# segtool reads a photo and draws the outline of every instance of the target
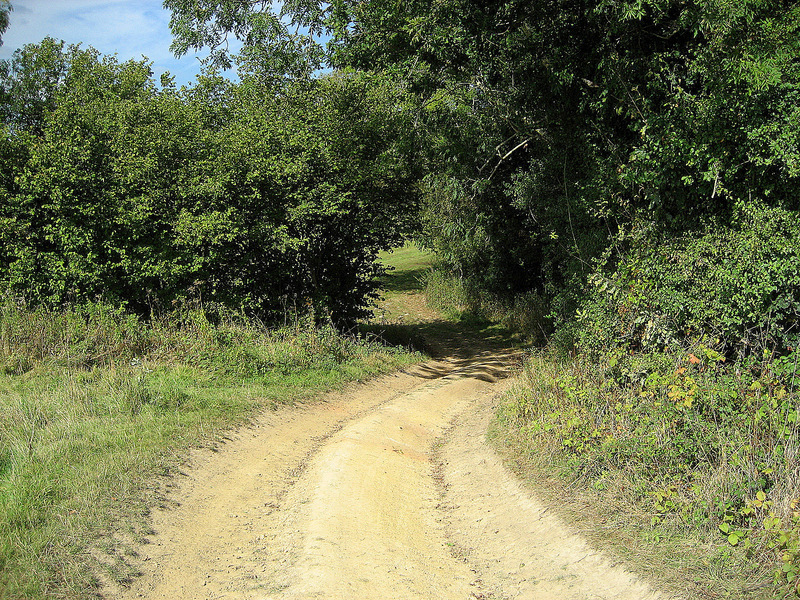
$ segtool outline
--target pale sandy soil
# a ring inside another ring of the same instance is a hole
[[[666,598],[602,556],[541,505],[503,465],[484,439],[495,395],[519,360],[515,352],[468,342],[458,335],[440,344],[451,356],[328,395],[317,403],[267,413],[215,451],[199,451],[192,458],[192,466],[171,496],[175,506],[154,512],[152,542],[142,547],[137,565],[143,574],[127,589],[107,589],[108,598],[191,599],[444,599],[652,600]]]

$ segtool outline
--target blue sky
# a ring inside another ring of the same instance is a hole
[[[0,59],[10,58],[14,50],[28,43],[38,43],[48,35],[56,39],[62,39],[69,44],[82,42],[85,46],[92,46],[103,54],[117,54],[118,60],[139,59],[144,55],[153,63],[154,78],[157,82],[163,72],[168,71],[174,76],[178,85],[192,82],[201,68],[197,56],[189,54],[177,60],[169,50],[171,35],[169,28],[170,13],[162,8],[162,0],[12,0],[13,10],[10,16],[10,25],[3,38],[3,45],[0,49]]]

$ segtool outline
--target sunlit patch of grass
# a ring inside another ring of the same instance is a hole
[[[428,309],[426,300],[422,294],[425,279],[434,261],[434,255],[419,248],[416,244],[409,243],[390,252],[382,252],[379,257],[380,262],[389,270],[381,282],[381,296],[373,321],[362,325],[362,331],[380,338],[393,345],[400,345],[426,351],[428,347],[426,340],[409,329],[408,325],[426,322],[438,316]]]
[[[433,254],[424,250],[412,242],[389,252],[380,253],[379,259],[388,269],[387,275],[382,282],[382,286],[388,295],[406,292],[420,292],[424,287],[425,274],[431,269],[435,258]]]

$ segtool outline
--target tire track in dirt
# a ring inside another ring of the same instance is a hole
[[[197,450],[190,458],[188,472],[170,495],[172,507],[154,511],[152,517],[154,534],[140,550],[135,566],[143,573],[129,588],[107,589],[107,596],[122,598],[154,598],[185,599],[243,597],[239,592],[257,581],[264,544],[285,500],[287,492],[305,471],[309,459],[325,442],[348,422],[405,392],[441,376],[450,367],[445,363],[430,363],[407,372],[386,376],[365,384],[357,384],[340,393],[330,394],[312,404],[282,408],[265,413],[250,426],[238,431],[228,442],[213,450]]]
[[[106,589],[106,596],[121,599],[215,600],[220,599],[267,600],[424,600],[513,599],[552,600],[659,600],[663,597],[592,550],[523,488],[486,443],[485,434],[500,381],[512,374],[520,356],[503,341],[441,322],[416,293],[401,298],[434,351],[445,358],[327,395],[313,403],[267,412],[215,450],[195,451],[188,472],[170,494],[170,507],[152,513],[154,536],[140,550],[135,565],[142,573],[128,588]]]
[[[350,424],[335,435],[313,460],[306,477],[292,490],[287,507],[290,517],[279,536],[284,542],[284,553],[294,555],[292,568],[283,572],[276,568],[272,580],[283,582],[267,598],[470,598],[481,592],[474,573],[467,565],[452,558],[436,507],[438,494],[432,477],[431,448],[434,441],[471,398],[490,393],[491,383],[480,380],[463,368],[400,396],[363,418]]]
[[[656,600],[663,597],[592,550],[526,492],[484,441],[497,381],[509,373],[517,359],[513,352],[485,352],[419,366],[414,370],[355,386],[312,405],[268,413],[216,452],[200,452],[175,498],[179,506],[155,513],[153,542],[142,549],[140,566],[143,574],[128,590],[118,590],[115,596],[127,600],[134,598],[205,599],[425,599],[516,598],[574,600]]]

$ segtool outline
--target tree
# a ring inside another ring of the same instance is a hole
[[[16,135],[30,134],[35,135],[42,135],[46,115],[55,108],[57,94],[62,87],[69,65],[69,57],[77,48],[65,48],[65,43],[46,36],[41,43],[34,45],[27,45],[15,52],[11,60],[0,62],[0,117],[5,125]]]
[[[210,47],[212,61],[224,56],[226,35],[234,35],[244,43],[244,53],[273,57],[270,66],[281,65],[286,48],[297,49],[296,56],[310,64],[319,64],[321,54],[315,37],[322,33],[332,36],[321,59],[334,68],[380,73],[416,97],[417,113],[412,129],[396,132],[400,137],[410,132],[424,149],[413,157],[427,173],[428,208],[423,217],[430,241],[457,269],[495,290],[509,293],[539,287],[563,273],[568,262],[574,271],[592,254],[578,252],[598,244],[577,238],[597,238],[597,219],[589,218],[574,177],[591,176],[590,149],[581,143],[586,134],[578,114],[582,82],[590,73],[564,79],[563,72],[578,65],[585,73],[591,66],[584,53],[590,46],[580,2],[471,2],[464,0],[395,3],[340,1],[324,4],[302,1],[285,3],[277,16],[267,3],[240,3],[228,0],[187,3],[176,0],[166,5],[173,10],[173,28],[178,49]]]
[[[7,30],[9,23],[9,14],[12,10],[12,6],[9,0],[0,0],[0,46],[2,46],[2,36]]]
[[[339,324],[352,325],[357,317],[365,316],[378,271],[375,261],[378,251],[391,248],[402,240],[409,230],[408,216],[416,211],[415,173],[402,139],[394,135],[410,117],[402,107],[402,94],[377,78],[355,73],[341,73],[282,87],[280,95],[262,85],[257,74],[246,77],[236,92],[237,114],[223,134],[226,140],[219,161],[219,176],[235,209],[242,212],[243,222],[260,232],[253,250],[245,256],[250,279],[260,286],[254,296],[277,312],[281,303],[300,304],[309,303]]]
[[[34,303],[82,302],[100,296],[140,313],[190,302],[224,306],[282,322],[287,311],[309,311],[346,328],[366,314],[375,284],[377,251],[397,245],[411,227],[407,216],[416,213],[415,173],[406,139],[394,133],[407,127],[409,112],[402,108],[403,92],[377,77],[348,72],[271,87],[256,69],[235,85],[209,70],[191,88],[155,87],[147,61],[118,62],[93,50],[46,41],[25,47],[0,68],[3,125],[0,152],[10,158],[0,170],[0,219],[3,245],[0,249],[0,285]]]
[[[447,0],[433,3],[338,2],[327,23],[335,33],[329,58],[334,65],[399,73],[419,95],[426,127],[435,132],[429,184],[429,236],[461,272],[498,291],[539,287],[579,289],[593,268],[591,261],[616,240],[616,232],[642,227],[666,236],[703,227],[709,220],[730,223],[738,201],[756,197],[796,211],[797,144],[798,24],[800,13],[795,3],[778,0],[742,2],[655,0],[624,2],[558,0],[544,2]]]
[[[278,74],[310,75],[322,65],[325,52],[318,38],[326,30],[322,20],[331,7],[326,8],[317,0],[290,0],[279,3],[280,9],[275,11],[275,3],[265,0],[246,2],[234,0],[164,0],[164,7],[172,12],[170,24],[174,37],[172,49],[179,56],[186,54],[190,49],[199,50],[206,48],[210,51],[207,61],[217,67],[230,68],[233,62],[230,50],[230,35],[243,43],[246,52],[259,51],[263,69]]]

